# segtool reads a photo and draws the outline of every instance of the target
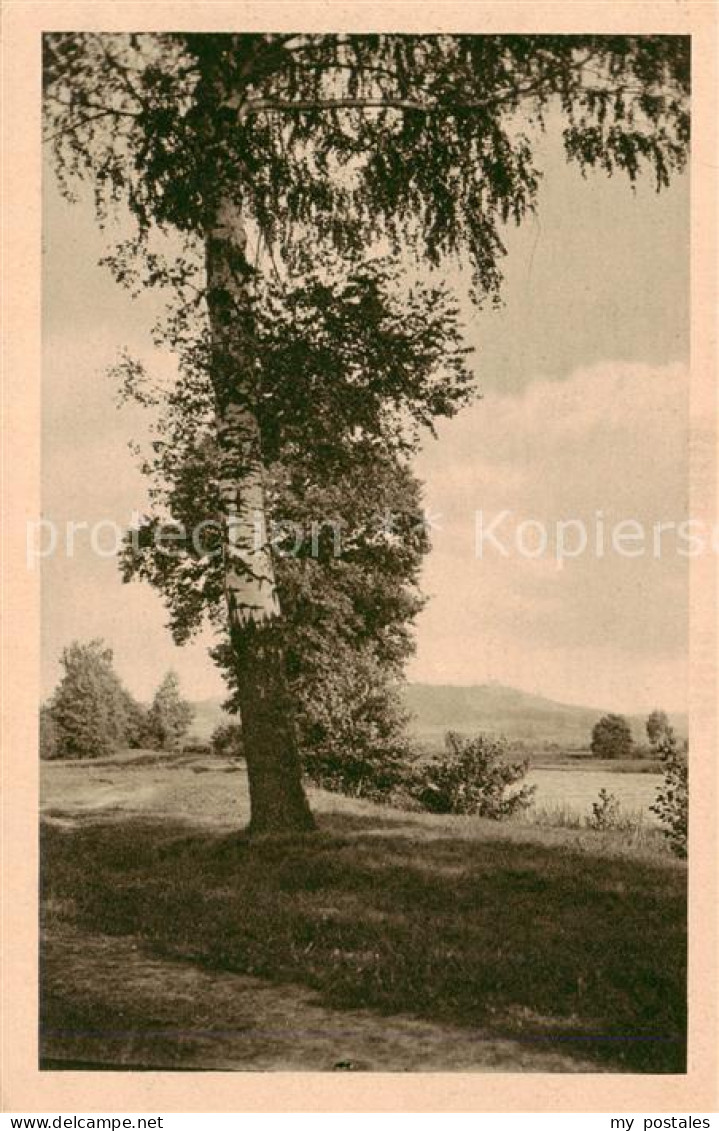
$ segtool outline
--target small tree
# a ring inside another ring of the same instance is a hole
[[[680,857],[686,857],[688,848],[688,749],[686,743],[681,748],[671,727],[667,726],[656,739],[654,749],[664,762],[664,781],[658,789],[656,801],[650,808],[658,817],[664,828],[664,834],[669,840],[673,852]]]
[[[156,693],[148,713],[145,740],[146,745],[154,749],[168,750],[177,749],[191,724],[194,712],[190,705],[180,697],[179,680],[175,672],[170,671],[166,675]]]
[[[449,731],[445,737],[446,755],[444,759],[429,765],[418,778],[414,791],[416,799],[427,809],[434,812],[474,815],[501,820],[531,805],[536,786],[524,786],[513,793],[507,790],[526,776],[529,760],[517,763],[507,761],[508,745],[504,738],[495,739],[481,734],[471,739]]]
[[[62,758],[97,758],[113,752],[126,743],[128,696],[113,668],[113,653],[102,640],[96,639],[87,644],[74,642],[63,651],[61,660],[64,670],[64,675],[48,707],[55,733],[56,756]]]
[[[674,740],[674,731],[669,722],[667,714],[663,711],[655,709],[651,712],[646,721],[646,731],[650,746],[653,752],[658,752],[660,745],[666,740],[670,741]]]
[[[597,758],[612,759],[626,758],[630,756],[633,748],[633,741],[629,725],[624,717],[616,714],[606,714],[593,727],[590,749]]]

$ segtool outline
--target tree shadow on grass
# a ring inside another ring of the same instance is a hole
[[[435,828],[430,840],[414,834],[410,817],[400,837],[390,816],[385,836],[375,816],[331,814],[328,830],[310,836],[252,841],[242,834],[190,832],[183,826],[137,819],[44,832],[44,895],[72,926],[91,933],[133,936],[153,953],[187,959],[204,967],[255,975],[276,983],[295,982],[315,990],[324,1004],[337,1008],[365,1008],[472,1028],[532,1045],[552,1045],[569,1054],[596,1059],[615,1071],[682,1072],[685,1067],[685,872],[626,858],[600,858],[551,846],[502,840],[460,839]]]

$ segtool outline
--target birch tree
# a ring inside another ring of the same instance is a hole
[[[502,226],[520,222],[534,207],[539,173],[533,161],[532,133],[551,106],[562,110],[566,156],[582,167],[624,172],[632,182],[646,169],[661,189],[686,160],[688,142],[689,40],[677,37],[232,34],[132,34],[52,33],[45,40],[46,134],[62,186],[71,195],[76,177],[92,183],[100,220],[117,204],[129,209],[137,228],[131,251],[145,264],[147,282],[157,282],[151,251],[153,231],[172,231],[184,248],[161,276],[164,283],[184,282],[189,262],[204,266],[197,316],[206,319],[218,441],[222,451],[224,594],[247,752],[254,832],[311,829],[312,818],[302,789],[293,715],[281,639],[282,617],[270,544],[254,537],[254,516],[265,512],[265,460],[258,421],[252,298],[256,275],[274,261],[280,271],[298,271],[328,254],[356,257],[377,242],[434,266],[459,255],[470,265],[476,301],[497,300],[501,282]]]

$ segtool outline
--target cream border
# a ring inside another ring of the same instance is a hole
[[[80,2],[10,0],[4,4],[3,71],[5,342],[3,677],[2,693],[4,857],[3,1110],[28,1112],[389,1111],[707,1112],[717,1110],[717,986],[719,979],[717,956],[717,652],[716,557],[695,560],[692,575],[692,860],[690,872],[690,1062],[687,1076],[468,1074],[361,1075],[220,1073],[38,1073],[36,1022],[37,778],[35,724],[38,687],[39,597],[37,576],[25,570],[25,520],[39,513],[40,236],[40,35],[43,30],[279,29],[516,32],[676,33],[693,35],[694,105],[693,191],[692,516],[716,521],[717,99],[717,10],[714,0],[653,0],[649,2],[540,2],[388,0],[347,3],[266,1]]]

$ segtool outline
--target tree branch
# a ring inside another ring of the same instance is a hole
[[[48,144],[60,137],[73,132],[82,126],[113,114],[113,110],[106,110],[87,116],[69,124],[65,127],[48,136],[42,137],[42,144]]]
[[[102,34],[94,33],[93,37],[98,43],[107,63],[117,74],[124,88],[131,98],[144,110],[146,105],[143,100],[134,88],[130,81],[126,70],[112,54],[110,53],[105,44]]]
[[[427,104],[407,99],[387,97],[368,98],[356,97],[285,101],[269,99],[252,100],[241,106],[232,101],[225,103],[226,106],[240,110],[243,116],[263,112],[289,112],[289,113],[343,109],[394,109],[424,113],[446,112],[455,109],[482,109],[523,92],[514,91],[499,98],[482,100],[474,102],[439,102]]]
[[[92,109],[117,116],[128,117],[138,119],[142,116],[138,113],[116,107],[109,107],[100,103],[88,101],[83,101],[81,105],[77,108],[75,103],[66,101],[53,94],[46,94],[47,99],[55,102],[59,105],[71,110],[78,108],[83,109]]]
[[[375,110],[390,109],[427,114],[457,110],[478,111],[540,93],[545,76],[541,80],[523,87],[509,89],[487,99],[439,101],[427,104],[409,99],[390,97],[352,97],[285,101],[278,99],[255,99],[240,105],[234,100],[228,100],[224,105],[238,110],[243,117],[251,114],[267,112],[296,113],[345,109]],[[609,87],[584,87],[584,93],[604,93],[611,95],[618,93],[643,94],[642,88],[632,88],[627,86]]]

